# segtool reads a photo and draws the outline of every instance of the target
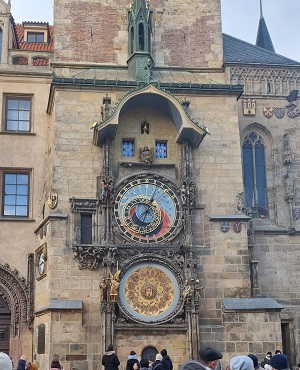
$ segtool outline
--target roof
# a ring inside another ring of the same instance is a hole
[[[263,17],[261,17],[259,23],[258,30],[257,34],[256,45],[260,47],[275,53],[275,51],[269,32],[265,21]]]
[[[223,34],[224,61],[224,64],[258,64],[264,66],[295,66],[299,67],[300,63],[291,59],[285,57],[260,47],[241,40],[227,34]]]
[[[28,22],[24,22],[24,24],[15,24],[16,28],[17,38],[19,49],[24,50],[42,51],[46,51],[50,52],[53,51],[53,26],[51,26],[46,23]],[[30,43],[24,42],[24,25],[27,26],[31,26],[41,25],[43,26],[48,25],[49,35],[49,43]]]

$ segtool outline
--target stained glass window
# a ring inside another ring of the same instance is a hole
[[[243,145],[243,174],[244,190],[245,206],[249,208],[262,208],[262,211],[267,209],[266,175],[265,164],[265,149],[263,140],[259,134],[255,132],[250,132],[244,140]]]
[[[134,141],[132,140],[124,140],[122,143],[122,155],[125,157],[134,157]]]
[[[167,158],[167,143],[162,141],[157,141],[156,144],[156,158]]]

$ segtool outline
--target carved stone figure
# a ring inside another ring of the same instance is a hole
[[[201,297],[200,290],[204,289],[204,286],[201,287],[200,284],[200,280],[198,279],[196,279],[194,286],[194,301],[195,303],[199,303]]]
[[[189,185],[189,206],[193,207],[194,205],[195,207],[195,184],[191,181]]]
[[[108,287],[105,280],[106,279],[102,279],[102,283],[99,286],[101,290],[102,294],[102,301],[107,301],[108,296],[107,298]]]
[[[186,303],[190,303],[191,301],[192,293],[192,289],[190,285],[189,285],[187,280],[186,280],[183,287],[183,297]]]
[[[118,294],[118,289],[120,284],[119,280],[120,272],[122,271],[118,270],[114,275],[110,272],[109,271],[110,277],[110,301],[113,302],[117,302]]]
[[[288,168],[287,172],[284,178],[285,189],[286,197],[287,198],[293,197],[294,195],[294,180],[290,170],[290,168]]]
[[[183,183],[181,189],[181,200],[183,205],[186,205],[187,203],[187,192],[186,183]]]
[[[285,133],[283,137],[284,137],[284,142],[283,159],[283,164],[288,164],[292,162],[292,152],[291,148],[289,144],[288,133]]]
[[[148,146],[144,146],[144,147],[140,149],[140,161],[149,164],[151,164],[153,160],[153,148],[149,148]]]
[[[105,180],[103,179],[101,182],[101,197],[102,203],[105,203],[106,199],[107,191],[107,185]]]

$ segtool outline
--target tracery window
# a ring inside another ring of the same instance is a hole
[[[265,155],[265,148],[263,138],[256,132],[252,131],[245,137],[242,148],[243,158],[243,172],[244,194],[244,199],[246,208],[250,208],[255,211],[254,215],[256,214],[262,218],[266,217],[268,213],[267,201],[266,180]]]

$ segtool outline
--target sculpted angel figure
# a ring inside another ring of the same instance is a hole
[[[120,284],[119,279],[119,277],[121,272],[119,269],[114,275],[110,272],[109,271],[110,277],[110,301],[113,302],[117,302],[118,294],[118,289]]]
[[[153,159],[153,148],[149,148],[148,146],[144,146],[143,148],[140,148],[140,154],[139,152],[140,161],[146,163],[151,164]]]

